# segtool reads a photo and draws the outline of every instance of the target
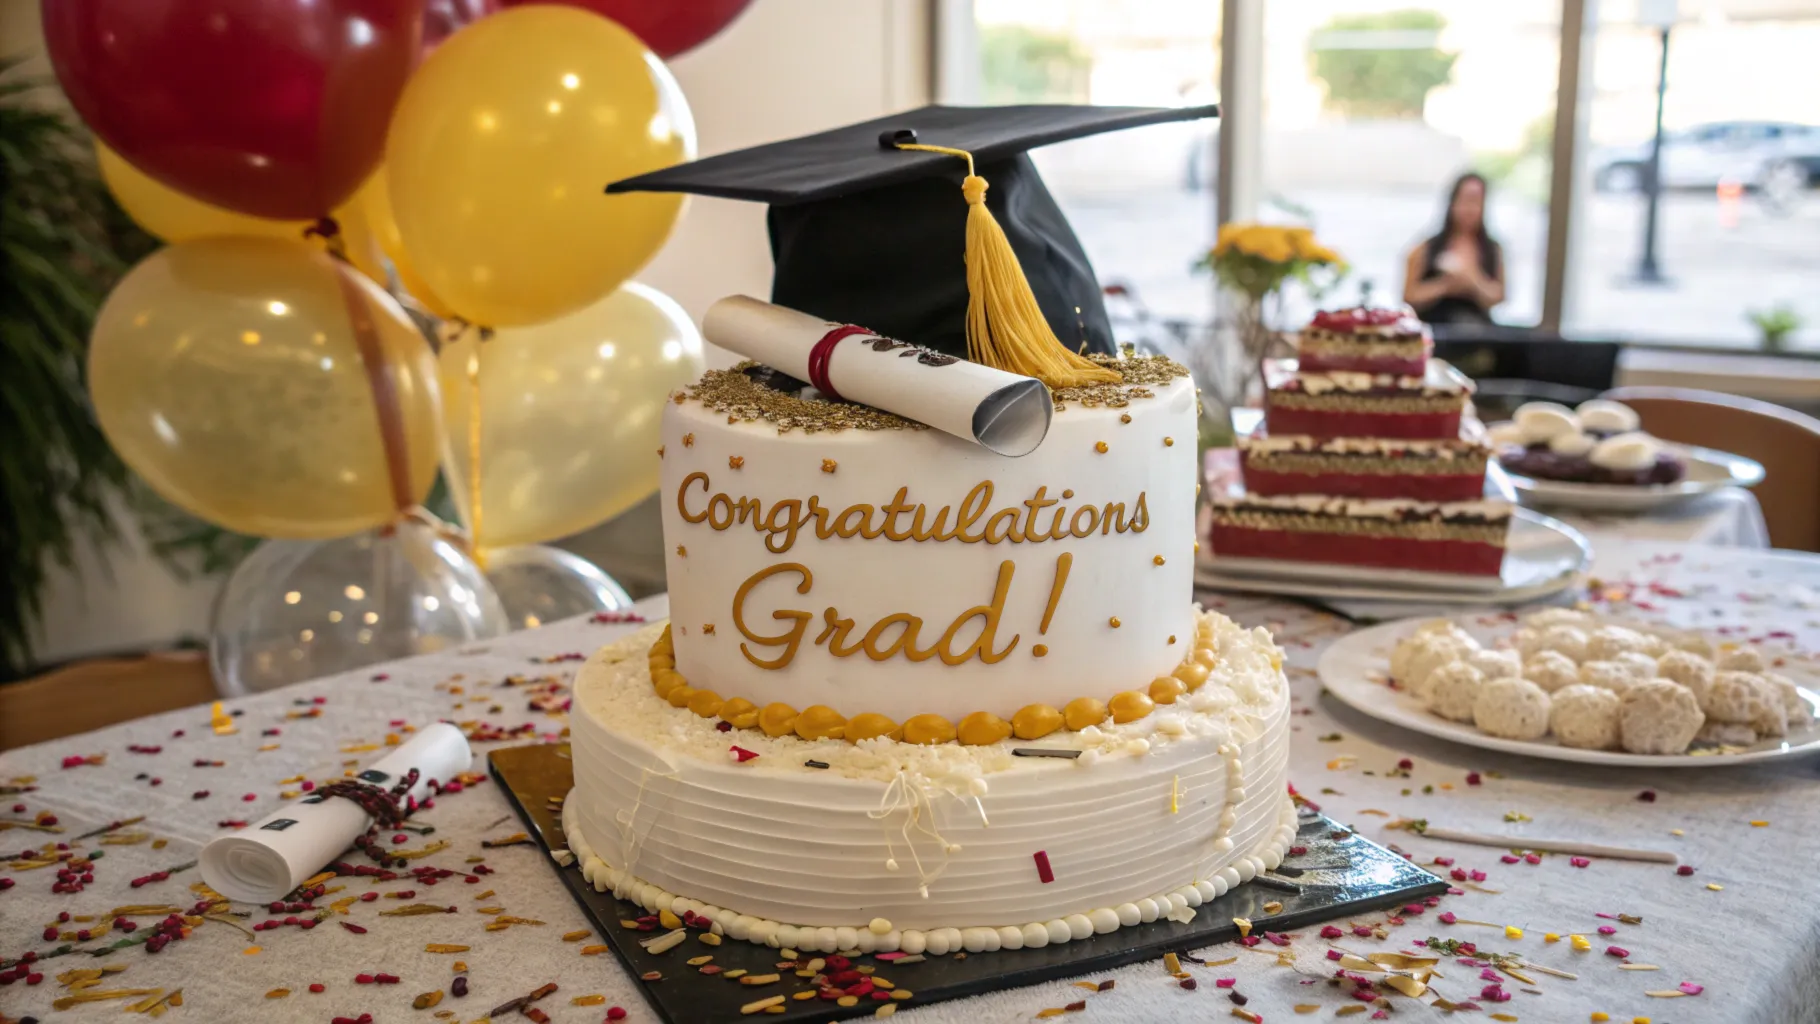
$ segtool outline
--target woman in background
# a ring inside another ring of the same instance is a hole
[[[1415,247],[1408,253],[1403,298],[1428,323],[1491,324],[1490,311],[1505,298],[1504,267],[1500,245],[1487,234],[1484,217],[1487,194],[1487,181],[1477,173],[1464,173],[1453,183],[1440,232]]]

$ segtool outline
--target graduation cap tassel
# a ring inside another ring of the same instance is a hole
[[[897,149],[938,153],[965,159],[969,169],[961,188],[970,208],[966,230],[965,256],[969,297],[966,332],[970,359],[980,364],[1039,379],[1053,389],[1123,380],[1120,374],[1067,349],[1051,330],[1006,235],[984,201],[988,182],[974,173],[974,160],[968,151],[946,147],[904,142],[895,144]]]

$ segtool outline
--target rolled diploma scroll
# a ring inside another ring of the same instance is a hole
[[[923,350],[898,348],[881,352],[870,347],[875,335],[856,335],[837,342],[827,363],[827,378],[842,398],[921,422],[1007,456],[1021,456],[1035,449],[1046,436],[1054,406],[1045,386],[1040,381],[962,359],[934,367],[904,354]],[[838,326],[810,315],[738,294],[717,301],[704,316],[703,335],[710,341],[801,380],[810,381],[809,356],[816,343]]]
[[[204,847],[199,857],[203,881],[224,896],[234,901],[268,903],[282,898],[349,848],[356,837],[365,832],[373,820],[353,800],[317,794],[292,803],[237,832],[213,840]],[[432,779],[445,783],[470,768],[473,756],[461,730],[446,723],[435,723],[419,731],[410,739],[355,777],[387,791],[414,767],[421,777],[408,794],[422,801]]]

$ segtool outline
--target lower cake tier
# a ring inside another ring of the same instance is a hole
[[[1289,702],[1278,650],[1263,630],[1244,630],[1222,616],[1201,612],[1215,636],[1220,657],[1205,686],[1140,720],[981,746],[911,744],[881,736],[856,743],[720,731],[713,722],[663,702],[652,693],[644,652],[658,635],[655,628],[598,652],[577,679],[571,736],[575,786],[563,810],[570,846],[594,886],[653,909],[690,910],[732,938],[807,950],[938,952],[1044,945],[1192,912],[1194,907],[1278,864],[1297,827],[1286,789]]]
[[[1512,508],[1504,502],[1481,501],[1434,504],[1410,501],[1377,501],[1319,497],[1273,498],[1250,495],[1214,503],[1210,543],[1216,557],[1268,559],[1472,575],[1500,574]]]
[[[1459,436],[1464,408],[1437,410],[1379,410],[1338,407],[1339,399],[1331,403],[1337,407],[1293,406],[1266,397],[1265,427],[1272,435],[1307,435],[1324,438],[1347,437],[1367,437],[1413,439],[1438,439]]]

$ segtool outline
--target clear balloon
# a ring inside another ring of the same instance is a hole
[[[498,598],[477,565],[433,521],[407,517],[391,527],[327,541],[267,540],[240,564],[217,599],[210,639],[210,659],[217,686],[226,696],[260,692],[304,680],[501,636],[511,627]]]
[[[136,266],[111,292],[93,328],[89,357],[89,388],[101,428],[125,462],[166,499],[209,521],[243,533],[272,537],[307,538],[342,536],[382,525],[429,494],[441,449],[435,368],[429,346],[396,302],[365,277],[302,244],[255,238],[209,238],[167,247]],[[387,459],[386,423],[392,424],[401,460]]]
[[[411,265],[436,299],[471,323],[492,327],[531,325],[583,309],[631,277],[663,244],[682,209],[682,197],[672,194],[604,195],[607,183],[688,160],[695,154],[694,124],[680,88],[663,64],[626,29],[597,15],[568,7],[533,5],[491,14],[454,34],[431,54],[411,79],[391,124],[385,160],[391,202]]]
[[[633,603],[626,591],[611,577],[590,562],[570,552],[546,545],[524,545],[485,552],[485,573],[515,630],[535,628],[558,620],[584,614],[630,609]]]
[[[464,509],[482,549],[544,542],[571,535],[615,516],[652,493],[658,484],[661,411],[671,392],[696,380],[702,369],[700,336],[686,312],[672,300],[647,286],[631,282],[584,311],[545,324],[501,330],[484,343],[471,328],[443,347],[439,361],[446,429],[452,451],[451,481],[463,500],[470,493],[470,419],[474,389],[469,378],[470,361],[477,358],[481,417],[481,507],[478,515]]]

